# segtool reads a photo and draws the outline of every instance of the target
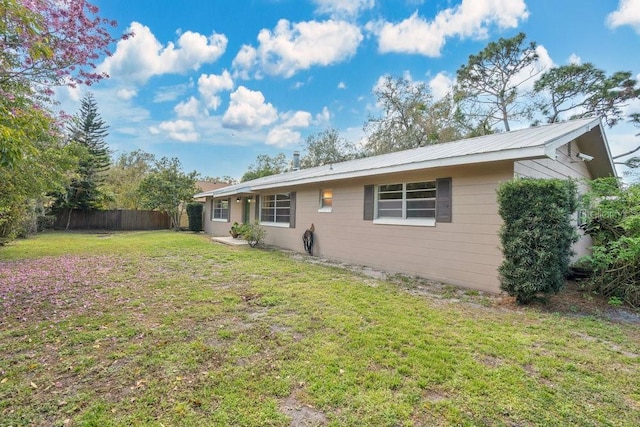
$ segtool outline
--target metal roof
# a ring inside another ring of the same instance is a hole
[[[433,145],[397,152],[311,168],[277,174],[198,194],[196,197],[211,196],[225,196],[255,191],[317,182],[321,182],[398,172],[425,169],[436,167],[481,163],[504,160],[513,160],[548,157],[555,158],[555,149],[594,130],[597,141],[590,145],[604,145],[605,149],[599,151],[598,169],[606,174],[607,170],[614,174],[614,168],[599,118],[589,118],[517,130]]]

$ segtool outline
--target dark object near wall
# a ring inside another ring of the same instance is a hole
[[[315,229],[314,224],[311,224],[311,227],[304,232],[303,237],[303,243],[305,251],[310,255],[313,255],[314,233]]]

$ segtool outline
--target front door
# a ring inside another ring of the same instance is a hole
[[[243,223],[246,224],[250,224],[251,222],[251,206],[250,199],[245,197],[244,199],[243,197]]]

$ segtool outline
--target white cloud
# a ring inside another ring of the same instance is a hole
[[[160,123],[157,127],[153,126],[149,128],[149,132],[155,135],[158,135],[162,133],[167,133],[169,138],[181,142],[193,142],[199,140],[199,135],[195,130],[193,122],[181,119],[174,121],[165,121]]]
[[[264,95],[259,91],[252,91],[241,85],[238,89],[230,94],[230,104],[223,116],[223,124],[225,127],[238,129],[249,128],[258,128],[269,125],[277,120],[277,109],[270,103],[265,103]]]
[[[573,53],[569,56],[568,61],[568,63],[577,65],[581,64],[582,60],[581,59],[577,54]]]
[[[191,117],[193,118],[202,117],[203,113],[200,106],[200,102],[194,97],[190,97],[189,101],[181,102],[174,107],[174,111],[175,111],[178,117],[185,118]]]
[[[421,17],[416,12],[408,18],[397,24],[387,22],[367,24],[367,28],[378,36],[378,46],[381,53],[395,52],[417,54],[433,57],[439,56],[447,38],[454,37],[466,38],[470,37],[479,38],[487,38],[490,26],[496,25],[500,28],[516,28],[520,20],[524,20],[529,16],[524,0],[463,0],[461,4],[455,7],[440,11],[432,21],[428,21]]]
[[[258,59],[257,58],[257,50],[253,47],[249,45],[242,45],[232,62],[232,66],[234,70],[234,77],[244,79],[250,79],[250,74],[249,76],[250,71],[256,67]],[[258,78],[260,76],[255,76]]]
[[[346,87],[347,87],[345,83],[341,81],[342,82],[339,82],[337,87],[339,88],[337,89],[346,89]]]
[[[282,126],[285,127],[292,128],[296,127],[300,128],[304,128],[309,127],[312,117],[310,113],[305,111],[297,111],[295,112],[289,112],[282,115],[281,119],[283,122]]]
[[[79,102],[84,95],[83,94],[82,88],[79,86],[74,87],[68,86],[63,86],[61,89],[65,91],[67,95],[71,100]]]
[[[444,72],[440,72],[427,83],[433,96],[437,100],[441,99],[449,93],[451,92],[454,83],[454,79],[450,77]]]
[[[280,124],[270,129],[264,143],[268,145],[273,145],[282,148],[298,144],[302,141],[302,136],[300,132],[294,129],[307,128],[311,125],[312,119],[311,113],[304,111],[296,111],[294,112],[288,112],[280,115]]]
[[[532,91],[536,80],[548,69],[555,67],[555,65],[544,46],[539,45],[535,48],[538,55],[538,60],[533,63],[528,67],[522,70],[512,78],[512,83],[519,86],[519,90],[524,91]]]
[[[155,103],[159,103],[171,101],[174,101],[186,93],[190,89],[193,87],[193,81],[190,79],[188,83],[169,86],[164,86],[158,87],[155,93],[152,101]]]
[[[312,21],[293,24],[282,18],[273,30],[264,29],[259,32],[258,38],[259,46],[255,48],[245,45],[240,50],[233,61],[234,75],[247,77],[255,67],[255,73],[258,77],[263,73],[275,76],[292,77],[297,71],[309,69],[313,66],[326,66],[343,61],[354,55],[363,37],[361,31],[357,26],[344,21],[329,20],[324,22]]]
[[[316,114],[315,119],[315,125],[320,126],[328,126],[330,122],[331,116],[329,109],[325,106],[320,113]]]
[[[363,148],[367,142],[366,135],[364,131],[362,125],[357,127],[349,127],[341,131],[341,136],[345,138],[346,140],[356,144],[357,148]]]
[[[269,131],[265,141],[266,145],[272,145],[280,148],[284,148],[289,146],[298,145],[302,140],[301,133],[293,130],[289,128],[279,127],[275,127]]]
[[[438,32],[433,24],[428,23],[418,16],[416,11],[412,16],[397,24],[388,23],[376,24],[369,23],[366,27],[378,36],[378,48],[381,53],[397,52],[410,53],[418,53],[427,56],[435,57],[439,55],[441,49],[445,42],[444,35]]]
[[[120,99],[125,100],[129,100],[136,96],[137,94],[137,90],[133,89],[128,89],[124,88],[116,91],[116,96]]]
[[[314,0],[314,2],[317,6],[317,13],[328,14],[335,17],[352,17],[357,15],[362,11],[370,9],[375,5],[375,0]]]
[[[198,80],[198,89],[200,94],[205,102],[206,106],[215,110],[221,105],[221,99],[218,94],[222,91],[227,90],[232,90],[234,86],[234,83],[229,72],[225,69],[221,75],[216,75],[212,74],[208,75],[202,74]]]
[[[611,13],[607,17],[607,25],[612,28],[616,28],[620,26],[628,25],[634,28],[637,33],[640,34],[640,0],[619,0],[618,9]]]
[[[187,31],[181,34],[176,43],[170,42],[165,46],[160,43],[148,27],[133,21],[127,31],[133,32],[135,36],[118,42],[115,52],[111,57],[107,57],[100,67],[101,70],[116,78],[135,83],[145,83],[151,76],[169,73],[184,73],[189,70],[197,70],[202,64],[215,62],[225,51],[227,44],[226,36],[214,33],[208,37],[195,32]]]

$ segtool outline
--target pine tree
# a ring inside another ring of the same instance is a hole
[[[91,93],[87,93],[81,102],[81,107],[79,111],[72,119],[67,129],[70,142],[77,144],[84,149],[84,154],[80,159],[76,173],[65,194],[59,196],[56,201],[55,207],[85,210],[98,209],[103,207],[105,200],[105,194],[100,190],[104,180],[106,171],[110,165],[110,153],[105,139],[108,135],[108,127],[99,114],[96,101]]]
[[[110,165],[110,153],[105,139],[108,135],[108,126],[101,117],[98,111],[97,103],[91,93],[87,93],[81,102],[81,107],[79,113],[74,116],[68,128],[69,135],[72,140],[87,148],[89,156],[86,167],[89,172],[97,174],[96,177],[100,183],[104,180],[101,173],[107,170]]]

